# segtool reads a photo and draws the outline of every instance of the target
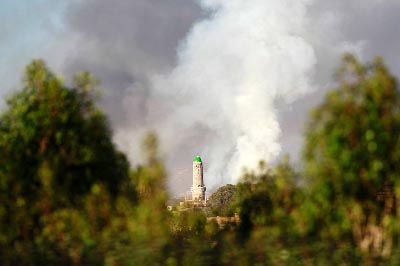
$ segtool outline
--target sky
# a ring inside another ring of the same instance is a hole
[[[115,143],[127,154],[132,166],[141,162],[139,141],[148,130],[154,130],[158,133],[169,173],[169,188],[174,195],[190,190],[192,158],[198,154],[202,156],[205,167],[205,182],[211,190],[225,183],[236,183],[243,165],[253,167],[258,160],[263,159],[272,164],[287,153],[295,163],[300,161],[304,129],[309,110],[317,105],[329,89],[334,87],[333,73],[343,52],[352,52],[366,62],[381,55],[394,75],[400,77],[400,28],[400,0],[301,0],[294,2],[290,0],[116,0],[112,1],[104,0],[1,0],[0,5],[0,109],[5,108],[5,96],[19,89],[23,67],[35,58],[42,58],[58,73],[67,78],[82,70],[90,71],[99,79],[102,96],[100,104],[110,118]]]

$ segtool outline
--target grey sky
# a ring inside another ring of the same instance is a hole
[[[400,46],[400,1],[390,0],[372,0],[364,1],[358,0],[348,1],[344,0],[334,1],[316,1],[310,10],[310,18],[321,33],[321,39],[327,38],[331,40],[332,47],[323,46],[316,40],[317,53],[318,57],[316,79],[318,90],[294,103],[293,105],[285,106],[280,113],[282,132],[282,149],[296,159],[300,156],[303,139],[302,135],[309,110],[320,102],[328,89],[334,88],[333,79],[333,72],[339,63],[340,56],[332,57],[331,49],[336,49],[335,45],[340,44],[344,46],[339,50],[356,52],[362,60],[369,61],[376,56],[382,56],[392,72],[396,77],[400,77],[400,54],[398,50]],[[335,29],[331,32],[325,32],[325,28]],[[359,45],[355,47],[349,44],[353,42]]]
[[[58,1],[37,0],[17,6],[9,3],[4,5],[2,10],[8,16],[2,16],[0,29],[1,81],[1,93],[15,87],[23,66],[35,57],[42,57],[58,70],[67,76],[79,70],[87,70],[94,73],[100,79],[103,97],[102,105],[111,118],[115,132],[125,132],[138,139],[142,133],[139,129],[148,124],[154,127],[148,116],[149,106],[158,105],[152,99],[148,79],[153,75],[170,69],[175,65],[177,47],[195,22],[206,16],[194,0],[75,0],[66,5]],[[332,74],[339,61],[341,52],[349,50],[360,55],[363,60],[370,60],[376,55],[382,55],[389,67],[396,76],[400,77],[400,55],[398,51],[400,44],[400,1],[391,0],[316,1],[311,6],[308,12],[309,27],[305,33],[313,44],[317,55],[317,65],[315,73],[316,91],[290,104],[278,103],[278,113],[282,132],[281,141],[283,153],[289,153],[296,161],[301,151],[303,127],[309,109],[318,103],[328,88],[332,86]],[[190,186],[190,161],[196,152],[190,142],[195,137],[210,133],[199,125],[197,129],[184,133],[188,142],[183,142],[168,152],[169,157],[168,164],[171,174],[171,182],[180,184],[173,192],[182,192]],[[122,149],[138,149],[133,146],[127,146]],[[188,179],[182,179],[185,175],[189,175]],[[198,140],[205,145],[204,140]]]

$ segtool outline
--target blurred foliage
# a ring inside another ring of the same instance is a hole
[[[37,258],[39,262],[68,261],[75,262],[79,261],[86,249],[94,245],[94,234],[89,225],[97,229],[104,227],[113,208],[109,205],[118,199],[119,194],[128,193],[131,201],[136,198],[136,190],[126,185],[129,181],[129,165],[125,156],[115,148],[111,138],[111,132],[106,117],[95,105],[96,98],[93,90],[96,83],[93,77],[87,73],[79,73],[74,79],[74,87],[70,88],[66,87],[60,78],[50,71],[42,60],[35,60],[26,67],[23,83],[24,88],[7,99],[8,108],[0,116],[0,186],[2,207],[0,213],[0,256],[5,259],[2,264],[28,265],[32,263],[31,258]],[[97,201],[97,206],[90,206],[93,201]]]
[[[371,64],[362,64],[352,55],[346,54],[336,76],[339,88],[329,93],[322,104],[313,111],[308,126],[304,155],[307,181],[310,189],[310,201],[307,208],[308,233],[317,237],[318,241],[326,241],[337,247],[337,252],[328,251],[344,260],[345,254],[339,255],[341,248],[349,249],[351,256],[360,255],[364,265],[376,265],[385,260],[390,256],[397,245],[399,225],[396,197],[398,199],[400,167],[400,95],[395,78],[391,75],[380,58],[375,59]]]
[[[237,230],[239,243],[247,246],[249,261],[249,265],[262,264],[275,265],[275,263],[279,264],[280,259],[276,258],[277,254],[273,255],[275,252],[286,251],[288,259],[296,253],[291,254],[291,249],[299,250],[304,242],[302,237],[304,233],[303,222],[299,208],[304,196],[302,191],[296,183],[298,175],[294,169],[290,165],[287,156],[273,169],[267,168],[263,162],[261,162],[257,174],[253,171],[244,173],[241,182],[237,184],[235,199],[236,210],[240,217],[241,222]]]
[[[8,107],[0,116],[0,259],[1,265],[167,265],[171,266],[224,265],[399,265],[400,188],[399,184],[400,150],[400,99],[396,81],[379,58],[370,64],[362,64],[353,55],[345,55],[336,75],[338,85],[312,113],[307,126],[304,154],[304,170],[295,170],[286,156],[272,168],[261,161],[257,169],[245,171],[238,184],[222,186],[210,197],[207,209],[187,208],[182,211],[167,211],[166,172],[155,133],[151,132],[146,135],[141,146],[145,163],[131,170],[124,155],[115,148],[106,116],[96,107],[96,80],[90,73],[82,72],[75,76],[73,86],[69,88],[47,68],[42,60],[34,60],[26,69],[22,90],[11,96],[7,102]],[[227,216],[224,225],[209,216]]]

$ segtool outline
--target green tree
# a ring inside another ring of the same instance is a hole
[[[232,216],[234,215],[234,211],[232,207],[232,202],[234,201],[234,197],[236,188],[236,186],[231,184],[227,184],[227,185],[221,187],[216,190],[208,199],[208,207],[207,207],[209,215],[220,216]]]
[[[87,192],[95,181],[101,181],[106,183],[111,192],[115,193],[121,183],[127,176],[128,163],[124,156],[114,148],[111,138],[111,132],[106,117],[95,105],[95,100],[92,88],[96,83],[89,73],[78,74],[75,78],[75,87],[68,88],[48,69],[43,61],[35,60],[26,67],[23,90],[10,97],[7,102],[8,108],[2,115],[0,119],[0,130],[1,172],[14,181],[20,180],[22,194],[34,196],[36,190],[41,184],[38,175],[38,171],[45,163],[53,175],[52,185],[57,188],[58,198],[62,195],[69,197]]]
[[[8,263],[22,265],[32,263],[35,254],[43,251],[40,247],[40,243],[56,244],[61,239],[69,239],[70,243],[64,242],[69,258],[78,257],[81,243],[88,234],[86,217],[79,211],[87,194],[91,193],[93,187],[100,184],[113,199],[122,189],[122,185],[129,181],[128,174],[129,165],[124,155],[115,148],[111,138],[111,132],[105,115],[97,108],[94,87],[97,81],[88,73],[79,73],[74,80],[74,86],[69,88],[48,68],[42,60],[35,60],[26,67],[22,90],[11,96],[7,101],[7,108],[0,116],[0,197],[2,204],[0,211],[0,257],[5,258],[3,265]],[[51,225],[61,225],[64,229],[56,231]]]
[[[307,222],[309,233],[318,235],[322,240],[332,244],[329,253],[334,256],[338,246],[350,250],[353,255],[360,251],[365,263],[375,264],[390,256],[395,244],[394,231],[398,231],[398,212],[396,217],[395,198],[399,196],[400,154],[400,95],[395,78],[391,75],[381,59],[377,58],[371,64],[363,64],[350,54],[346,54],[336,76],[339,87],[328,94],[322,104],[313,111],[307,127],[304,155],[311,201],[304,205],[305,217],[310,218]],[[338,255],[340,261],[345,258]]]
[[[296,182],[300,177],[290,164],[288,158],[286,158],[272,169],[266,167],[264,162],[261,162],[258,171],[248,171],[243,174],[241,181],[236,185],[235,202],[235,208],[240,217],[240,224],[237,230],[238,244],[243,246],[246,251],[244,255],[247,259],[246,265],[264,264],[269,265],[291,265],[295,263],[298,264],[302,261],[299,257],[304,243],[304,231],[300,209],[304,196],[301,189]]]
[[[170,239],[171,235],[171,215],[166,208],[166,202],[168,195],[165,188],[166,177],[166,173],[162,159],[160,155],[158,141],[154,132],[150,132],[145,137],[142,144],[142,150],[145,163],[137,167],[131,171],[130,175],[132,183],[138,191],[138,203],[134,206],[124,197],[120,197],[116,204],[117,211],[108,227],[103,232],[103,238],[99,241],[105,254],[105,265],[165,265],[171,253]]]

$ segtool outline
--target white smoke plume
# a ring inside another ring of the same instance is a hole
[[[158,123],[165,150],[171,150],[182,141],[182,136],[191,131],[201,130],[205,135],[193,133],[192,142],[201,156],[206,158],[206,184],[211,187],[225,183],[236,183],[243,167],[255,168],[260,160],[270,161],[275,159],[280,151],[279,137],[281,133],[274,104],[277,100],[292,101],[312,88],[310,82],[316,60],[312,45],[304,37],[307,27],[306,11],[310,1],[274,0],[267,1],[263,0],[202,0],[201,7],[212,13],[209,17],[195,24],[178,51],[178,65],[171,73],[153,78],[153,96],[159,98],[158,105],[151,109],[158,113],[153,116],[157,118],[160,108],[175,105],[172,112],[165,111],[165,116]],[[150,109],[150,121],[152,116]]]
[[[382,55],[392,71],[399,77],[400,69],[398,48],[400,44],[398,32],[400,0],[322,0],[310,2],[303,0],[150,0],[99,0],[67,1],[41,0],[41,6],[50,8],[38,8],[38,1],[29,1],[22,6],[5,5],[0,11],[7,22],[0,29],[3,40],[0,44],[4,68],[2,72],[0,94],[17,86],[24,64],[32,58],[43,57],[52,68],[68,77],[81,70],[88,70],[101,80],[102,108],[108,113],[114,132],[114,140],[128,156],[133,167],[140,163],[140,142],[147,129],[153,129],[160,135],[166,165],[169,171],[169,186],[172,193],[177,194],[189,189],[191,182],[191,160],[197,154],[202,156],[206,172],[205,179],[208,188],[237,180],[241,166],[254,167],[258,160],[263,159],[270,163],[276,159],[278,153],[289,153],[294,160],[299,160],[302,141],[302,129],[309,109],[320,101],[332,84],[332,75],[343,51],[350,51],[368,60],[377,55]],[[314,68],[316,73],[313,79],[318,89],[304,97],[299,96],[310,91]],[[182,40],[176,57],[175,46]]]

